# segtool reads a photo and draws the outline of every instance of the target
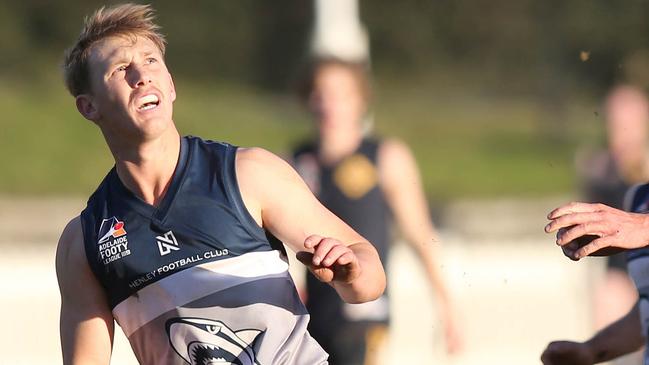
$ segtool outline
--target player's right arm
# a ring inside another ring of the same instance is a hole
[[[86,258],[80,217],[76,217],[67,225],[62,234],[58,244],[56,256],[56,269],[61,297],[60,328],[61,345],[64,364],[109,364],[111,354],[114,329],[113,318],[105,294],[90,268]]]
[[[639,310],[639,306],[637,302],[632,309],[623,317],[600,331],[588,341],[582,343],[569,341],[557,341],[550,343],[541,356],[541,361],[546,365],[559,365],[564,364],[587,365],[595,364],[615,359],[616,358],[628,354],[641,348],[645,340],[641,328]]]

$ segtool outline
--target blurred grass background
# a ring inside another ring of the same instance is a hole
[[[570,193],[575,189],[574,154],[583,145],[602,146],[604,123],[599,103],[606,90],[625,73],[624,59],[633,51],[647,47],[649,2],[614,3],[578,0],[565,4],[496,0],[487,5],[469,1],[404,1],[396,3],[387,1],[360,2],[361,14],[370,36],[375,89],[374,118],[378,135],[399,137],[410,144],[420,164],[427,193],[433,201],[443,202],[462,197],[541,196]],[[262,146],[282,155],[311,132],[310,119],[292,95],[290,85],[306,52],[313,15],[312,2],[298,0],[258,1],[252,0],[232,1],[217,0],[183,4],[167,1],[154,4],[169,42],[167,58],[178,88],[175,118],[181,132],[246,146]],[[113,163],[97,128],[80,117],[63,85],[58,68],[64,48],[71,44],[81,28],[81,18],[105,2],[71,0],[67,6],[34,0],[0,3],[0,112],[0,194],[89,195]]]
[[[377,98],[374,117],[376,132],[381,136],[395,136],[410,144],[420,164],[427,191],[432,198],[442,200],[464,197],[484,197],[510,195],[538,196],[569,192],[573,186],[573,155],[578,146],[601,138],[603,122],[599,116],[597,103],[591,99],[575,103],[565,110],[562,123],[549,124],[543,120],[548,117],[540,104],[527,98],[492,99],[459,92],[436,92],[425,82],[414,87],[396,80],[377,81]],[[40,83],[37,90],[21,87],[0,87],[0,110],[4,111],[0,138],[0,164],[3,174],[0,184],[0,191],[11,194],[90,194],[113,163],[98,128],[77,113],[72,97],[67,94],[60,82]],[[175,121],[183,134],[191,134],[244,146],[262,146],[279,154],[287,154],[290,148],[311,133],[310,118],[292,96],[273,93],[230,83],[197,83],[190,80],[176,80],[179,96],[175,105]]]

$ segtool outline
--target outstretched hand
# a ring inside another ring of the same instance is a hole
[[[296,254],[297,259],[303,263],[319,280],[326,283],[330,283],[334,281],[345,283],[350,283],[360,276],[361,268],[358,259],[353,251],[348,246],[333,238],[324,237],[317,235],[311,235],[305,239],[304,245],[305,249],[314,252],[301,251]]]
[[[552,211],[548,216],[551,222],[544,229],[548,233],[557,231],[557,238],[556,243],[562,247],[564,254],[573,260],[577,260],[590,255],[610,255],[625,249],[633,249],[649,245],[649,216],[642,214],[630,213],[601,204],[575,203],[569,203]]]

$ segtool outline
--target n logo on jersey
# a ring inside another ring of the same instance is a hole
[[[114,216],[108,219],[103,219],[100,228],[99,233],[99,237],[101,237],[98,242],[99,244],[103,243],[107,241],[111,238],[117,238],[126,235],[126,231],[124,228],[124,222],[119,220]]]
[[[172,251],[176,251],[180,249],[177,241],[172,231],[168,231],[168,232],[161,236],[157,236],[156,239],[160,255],[164,256],[168,254]]]

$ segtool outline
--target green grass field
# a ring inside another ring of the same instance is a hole
[[[598,108],[594,101],[572,102],[565,107],[558,121],[556,115],[550,115],[540,103],[530,98],[478,97],[455,90],[443,92],[431,85],[391,81],[388,86],[380,83],[375,110],[376,131],[381,135],[398,137],[410,144],[420,164],[427,192],[435,201],[463,197],[534,196],[571,192],[574,187],[573,156],[577,147],[601,139],[603,121],[594,112]],[[19,85],[5,84],[0,86],[0,109],[2,113],[0,140],[0,166],[3,172],[0,181],[0,194],[64,194],[89,195],[113,163],[97,128],[77,113],[72,99],[57,80],[35,85]],[[214,84],[203,86],[177,80],[179,97],[176,103],[175,120],[181,132],[246,146],[261,146],[282,155],[290,146],[309,135],[311,128],[308,117],[291,96],[270,94],[241,86]]]

